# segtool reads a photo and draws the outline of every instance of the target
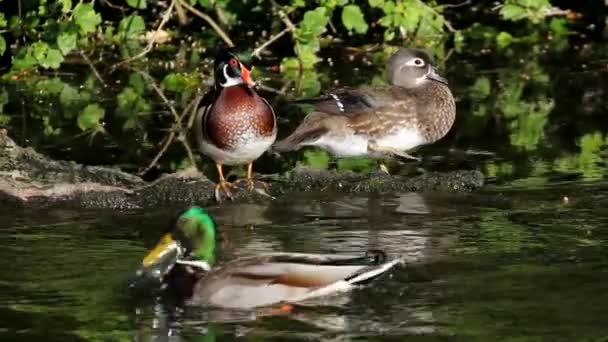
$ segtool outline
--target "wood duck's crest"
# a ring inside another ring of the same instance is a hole
[[[254,83],[251,77],[250,72],[233,52],[229,49],[220,49],[217,54],[214,62],[215,82],[216,91],[219,91],[220,89],[243,84],[249,87],[253,86]]]
[[[438,74],[433,57],[423,50],[415,49],[403,49],[403,48],[389,58],[387,70],[389,81],[391,85],[399,86],[405,88],[415,88],[426,84],[430,81],[439,82],[447,85],[447,80]]]

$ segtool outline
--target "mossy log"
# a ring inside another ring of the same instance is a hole
[[[8,136],[6,130],[0,130],[0,198],[3,202],[23,207],[46,207],[63,206],[83,208],[130,209],[193,204],[206,205],[214,201],[214,183],[195,169],[165,175],[152,182],[147,182],[136,176],[111,167],[87,166],[65,161],[53,160],[37,152],[33,149],[19,146]],[[267,200],[288,193],[325,190],[352,192],[444,191],[449,192],[469,192],[484,185],[484,176],[478,171],[427,172],[414,177],[394,176],[381,173],[370,175],[302,168],[296,168],[287,176],[278,180],[270,180],[268,184],[268,196],[244,189],[237,189],[234,194],[234,201]]]

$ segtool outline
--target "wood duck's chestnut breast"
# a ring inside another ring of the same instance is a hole
[[[253,90],[245,86],[238,86],[227,87],[223,89],[212,107],[207,114],[205,122],[205,133],[208,139],[219,148],[226,149],[236,148],[242,145],[253,142],[257,139],[272,136],[275,132],[275,120],[273,112],[270,106]]]

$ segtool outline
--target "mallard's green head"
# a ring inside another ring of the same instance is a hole
[[[216,239],[216,226],[214,221],[204,208],[196,207],[191,207],[183,212],[175,221],[172,225],[170,231],[163,235],[157,244],[144,258],[142,262],[142,270],[148,270],[154,268],[167,268],[167,270],[157,270],[163,275],[177,260],[184,259],[199,261],[203,261],[210,265],[214,262]]]

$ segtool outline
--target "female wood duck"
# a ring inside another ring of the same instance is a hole
[[[200,151],[215,161],[219,176],[219,180],[215,191],[216,199],[220,199],[219,192],[221,188],[228,197],[232,197],[230,189],[233,185],[225,180],[223,173],[222,165],[235,165],[248,164],[247,179],[237,181],[246,181],[250,191],[255,187],[252,175],[252,163],[266,151],[275,141],[277,132],[276,118],[273,110],[267,101],[258,95],[252,87],[254,83],[250,76],[250,72],[232,52],[226,49],[221,49],[218,53],[214,62],[215,82],[214,88],[205,96],[204,105],[197,113],[194,128],[196,138]]]
[[[316,109],[309,114],[290,136],[274,145],[273,149],[278,152],[297,150],[304,146],[316,146],[322,148],[339,157],[367,156],[380,158],[389,155],[394,155],[416,159],[405,152],[420,145],[435,142],[447,134],[455,121],[455,102],[446,80],[438,74],[432,57],[424,51],[416,49],[401,49],[389,58],[387,69],[390,86],[377,87],[362,87],[358,89],[346,89],[338,90],[318,99],[301,101],[314,103]]]
[[[188,305],[204,305],[222,308],[245,309],[299,301],[335,292],[346,291],[355,284],[371,279],[387,271],[402,260],[398,258],[387,262],[385,253],[378,251],[371,251],[362,256],[289,253],[273,253],[237,259],[220,266],[215,266],[216,226],[214,221],[205,210],[199,207],[191,207],[179,216],[172,228],[149,253],[143,260],[138,275],[153,276],[161,281]]]

